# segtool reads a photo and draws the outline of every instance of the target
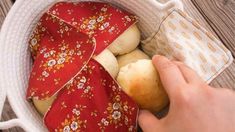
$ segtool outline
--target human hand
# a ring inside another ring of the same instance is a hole
[[[210,86],[203,82],[203,80],[191,69],[182,63],[174,61],[171,61],[166,58],[162,56],[153,56],[153,63],[158,71],[163,85],[165,89],[168,94],[170,101],[169,111],[166,117],[165,117],[160,120],[156,118],[153,114],[145,110],[141,110],[139,116],[138,121],[140,126],[144,132],[235,132],[235,94],[232,90],[226,89],[217,89]]]

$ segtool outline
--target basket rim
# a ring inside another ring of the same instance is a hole
[[[13,73],[18,67],[6,67],[11,63],[15,63],[16,61],[12,59],[13,58],[12,56],[17,56],[15,55],[11,55],[11,57],[11,58],[6,58],[12,53],[8,53],[9,49],[12,48],[17,48],[8,43],[14,42],[15,41],[19,41],[15,38],[12,38],[15,34],[21,32],[20,29],[17,24],[23,20],[26,15],[27,17],[28,11],[27,13],[28,8],[24,8],[24,6],[32,5],[33,3],[38,5],[38,8],[42,3],[43,5],[47,4],[47,6],[55,2],[63,1],[65,0],[40,0],[42,1],[34,0],[17,0],[10,10],[6,18],[5,19],[0,32],[0,55],[3,57],[0,57],[0,64],[2,65],[0,68],[0,74],[2,75],[0,78],[0,88],[3,92],[3,94],[0,94],[0,99],[3,98],[7,97],[12,108],[15,112],[18,118],[23,119],[25,115],[21,114],[20,108],[16,107],[20,104],[26,103],[19,100],[16,101],[18,102],[14,102],[16,97],[14,97],[11,95],[14,90],[14,86],[17,85],[17,86],[20,84],[16,83],[17,79],[18,78],[6,78],[10,76],[10,75],[5,76],[7,75],[4,74],[8,74],[7,72],[8,70],[9,74],[14,74]],[[32,20],[34,19],[31,19],[30,25],[25,26],[24,28],[28,28],[27,31],[28,32],[30,31],[29,26],[33,24]],[[30,126],[21,126],[27,130],[31,130],[28,128],[32,127],[32,125]],[[156,0],[148,0],[148,2],[151,2],[156,4]],[[180,2],[177,4],[181,5],[180,0],[168,0],[171,1],[176,1]],[[14,71],[9,71],[9,70],[11,68],[15,68],[15,70]],[[22,34],[24,34],[24,38],[26,36],[24,31],[22,31]],[[0,104],[0,113],[2,110],[1,105],[1,101]],[[28,124],[27,120],[24,120],[25,124]],[[84,1],[93,1],[91,0],[81,0]],[[137,2],[142,2],[142,0],[138,0]],[[4,64],[6,60],[8,65]],[[11,30],[12,29],[17,29],[17,31]],[[12,84],[10,80],[14,80]],[[21,83],[25,83],[23,79]],[[20,51],[19,51],[15,53],[20,53]],[[80,0],[76,0],[74,1],[78,1]],[[16,74],[20,74],[22,73],[18,73]],[[18,13],[21,12],[22,10],[22,13]],[[22,40],[24,39],[23,37]],[[30,115],[33,116],[35,115]]]

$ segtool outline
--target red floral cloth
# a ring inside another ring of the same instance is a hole
[[[136,131],[136,123],[137,107],[135,103],[125,94],[122,91],[118,84],[112,78],[108,73],[99,63],[92,59],[80,73],[69,83],[65,87],[59,94],[56,101],[52,104],[54,105],[46,115],[44,119],[45,123],[50,131],[89,131],[93,132],[96,131],[119,132],[132,131]]]
[[[132,25],[136,23],[136,19],[134,15],[105,3],[85,2],[71,3],[61,2],[56,4],[43,15],[37,25],[30,40],[30,47],[34,63],[29,82],[29,86],[27,92],[27,98],[34,98],[42,100],[58,93],[58,96],[45,116],[44,119],[46,125],[50,131],[132,131],[136,131],[136,119],[138,108],[136,104],[124,93],[116,82],[109,74],[99,63],[92,59],[93,56],[99,54],[121,34]]]

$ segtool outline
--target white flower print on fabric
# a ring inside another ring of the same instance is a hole
[[[86,79],[83,75],[82,78],[80,80],[81,83],[86,83]]]
[[[62,53],[58,55],[62,58],[63,58],[67,56],[67,54],[66,53]]]
[[[59,60],[58,58],[57,64],[63,64],[65,62],[65,58],[60,58]]]
[[[90,20],[89,23],[90,25],[94,25],[96,22],[96,20],[94,19]]]
[[[88,25],[88,29],[92,30],[93,29],[96,27],[93,25]]]
[[[115,29],[116,28],[112,26],[108,31],[108,32],[112,33]]]
[[[131,20],[132,19],[128,16],[125,16],[125,18],[129,23]]]
[[[57,51],[52,50],[48,53],[50,53],[50,55],[52,55]]]
[[[44,53],[44,52],[48,49],[44,48],[40,50],[40,54]]]
[[[63,130],[63,132],[70,132],[70,127],[69,126],[65,126]]]
[[[101,121],[105,126],[108,126],[109,124],[109,122],[104,118],[102,118]]]
[[[113,105],[113,109],[116,110],[118,110],[120,108],[120,104],[118,103],[114,103]]]
[[[84,91],[84,93],[88,93],[91,89],[90,85],[89,87],[88,85]]]
[[[48,77],[49,75],[49,73],[45,71],[43,71],[42,74],[44,77]]]
[[[73,114],[76,114],[74,115],[78,116],[80,115],[80,111],[76,109],[74,109],[72,110]]]
[[[78,128],[78,123],[74,121],[73,121],[70,126],[73,131],[77,130]]]
[[[105,22],[99,29],[100,30],[104,30],[105,29],[110,25],[109,22]]]
[[[113,119],[117,120],[118,119],[121,117],[121,112],[117,111],[114,111],[112,115]]]
[[[44,58],[47,58],[51,55],[49,53],[45,53],[44,56]]]
[[[55,65],[56,64],[56,60],[53,59],[48,61],[48,66],[50,67]]]
[[[107,10],[108,9],[104,7],[100,9],[102,10],[100,11],[106,12]]]
[[[84,83],[79,83],[77,86],[78,89],[82,89],[84,85]]]
[[[99,16],[97,19],[97,22],[101,22],[105,19],[104,18],[103,16]]]
[[[37,39],[35,38],[34,37],[31,41],[31,45],[34,46],[37,44]]]

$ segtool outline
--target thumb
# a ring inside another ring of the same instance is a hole
[[[161,125],[160,120],[156,118],[153,114],[146,110],[140,110],[138,120],[138,122],[141,128],[144,132],[152,132],[161,131]]]
[[[156,69],[158,72],[162,83],[171,101],[175,100],[173,98],[173,97],[179,90],[177,86],[179,85],[186,84],[186,82],[178,66],[171,61],[165,57],[163,56],[155,55],[152,60],[154,65],[155,65]]]

